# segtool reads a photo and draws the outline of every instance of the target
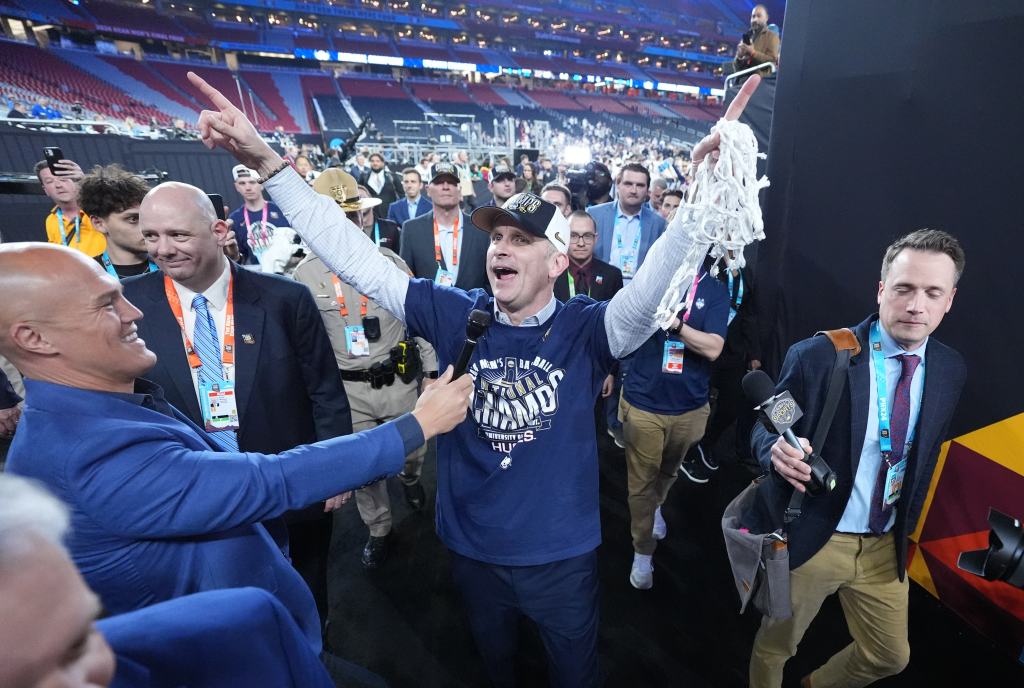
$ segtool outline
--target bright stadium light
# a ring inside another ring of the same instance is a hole
[[[563,151],[563,157],[566,163],[571,166],[576,167],[584,166],[591,161],[592,155],[589,147],[582,145],[573,145],[566,147]]]

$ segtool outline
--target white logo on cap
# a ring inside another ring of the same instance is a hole
[[[504,207],[506,210],[526,214],[534,214],[541,206],[541,199],[530,194],[521,194],[512,198]]]

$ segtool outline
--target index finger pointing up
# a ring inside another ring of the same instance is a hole
[[[761,80],[760,75],[754,74],[748,78],[730,105],[726,113],[724,119],[732,121],[737,120],[743,112],[751,96],[758,86]]]
[[[189,70],[187,74],[188,79],[207,97],[212,104],[222,112],[236,108],[225,96],[196,73]]]

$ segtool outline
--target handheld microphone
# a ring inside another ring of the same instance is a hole
[[[753,370],[743,377],[741,384],[747,399],[754,404],[760,421],[768,431],[782,436],[786,442],[804,454],[804,461],[811,466],[811,475],[807,488],[813,494],[818,494],[823,491],[831,492],[836,486],[836,475],[824,460],[816,454],[806,452],[791,429],[792,425],[803,415],[801,410],[789,392],[785,390],[775,395],[775,384],[767,374],[760,370]]]
[[[466,333],[467,338],[455,364],[452,379],[457,379],[465,373],[479,337],[484,333],[491,322],[491,315],[486,311],[475,309],[470,312],[467,322]]]

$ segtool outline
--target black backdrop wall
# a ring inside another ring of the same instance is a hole
[[[187,182],[202,188],[209,193],[221,193],[227,204],[234,207],[240,199],[234,189],[230,170],[237,162],[226,153],[208,151],[199,141],[159,141],[139,140],[113,135],[30,132],[3,127],[0,133],[0,172],[17,173],[31,173],[35,163],[43,158],[43,146],[60,146],[66,157],[75,161],[87,172],[93,165],[119,162],[129,170],[137,172],[154,168],[169,173],[168,180]],[[44,218],[52,205],[45,196],[0,194],[0,231],[5,241],[45,240]]]
[[[1024,346],[1024,319],[1017,295],[1024,187],[1022,70],[1010,55],[1024,33],[1024,5],[1019,0],[975,2],[912,0],[847,3],[789,0],[767,170],[771,181],[765,208],[766,241],[759,247],[757,259],[763,332],[771,368],[776,373],[787,346],[817,330],[855,324],[874,309],[881,256],[891,240],[918,227],[947,229],[963,242],[968,266],[951,310],[935,335],[963,353],[969,366],[968,382],[952,430],[953,437],[1024,411],[1024,371],[1018,357]]]

